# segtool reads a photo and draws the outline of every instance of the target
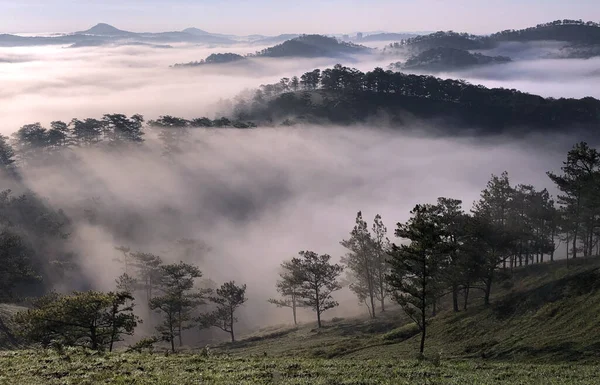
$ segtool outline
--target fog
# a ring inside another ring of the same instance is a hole
[[[76,149],[68,163],[31,166],[24,171],[25,185],[49,199],[54,207],[63,208],[76,224],[69,244],[80,256],[85,282],[71,281],[69,285],[85,285],[106,290],[114,289],[114,282],[122,268],[112,260],[120,255],[113,248],[120,245],[162,255],[166,260],[175,261],[180,257],[170,251],[176,238],[190,238],[206,243],[210,249],[208,253],[193,254],[186,260],[200,266],[206,277],[218,283],[229,280],[247,284],[249,301],[239,317],[247,327],[290,322],[290,314],[267,303],[266,299],[276,295],[274,288],[279,264],[304,249],[329,254],[337,261],[345,252],[339,243],[352,229],[357,210],[362,210],[366,220],[371,221],[376,214],[381,214],[392,239],[396,221],[405,221],[416,203],[433,203],[440,196],[462,199],[468,210],[491,175],[508,170],[514,183],[531,183],[540,188],[552,186],[544,172],[557,168],[571,144],[571,139],[532,137],[520,142],[498,138],[483,142],[470,139],[430,138],[416,134],[403,134],[374,127],[298,127],[242,130],[195,131],[186,152],[171,162],[161,156],[158,144],[150,136],[142,148],[119,153],[90,149]],[[360,314],[364,312],[348,289],[334,294],[343,306],[327,312],[326,317]],[[94,225],[82,218],[85,209],[97,210],[100,218]],[[311,312],[304,311],[300,320],[312,320]]]
[[[69,48],[52,46],[34,47],[0,48],[0,113],[4,121],[0,133],[9,134],[22,125],[38,121],[47,124],[53,120],[69,120],[74,117],[98,117],[105,113],[119,112],[128,114],[139,113],[149,118],[155,118],[162,114],[178,115],[189,118],[205,115],[212,117],[222,109],[216,103],[222,98],[232,98],[245,88],[254,88],[261,84],[277,82],[281,77],[290,77],[310,70],[334,65],[341,60],[325,58],[317,59],[252,59],[250,63],[188,68],[168,68],[174,64],[200,60],[215,52],[252,53],[265,47],[252,46],[214,47],[210,48],[187,45],[177,45],[170,49],[159,49],[142,46],[113,46],[82,48]],[[442,77],[459,78],[492,87],[507,87],[552,97],[571,97],[600,96],[600,59],[578,60],[536,60],[524,59],[509,64],[472,69],[465,71],[437,74]],[[343,64],[366,71],[378,66],[385,68],[392,62],[400,60],[392,55],[372,55],[346,59]]]
[[[247,284],[249,301],[240,317],[247,326],[289,322],[291,315],[266,303],[267,298],[274,296],[278,264],[305,249],[330,254],[337,260],[344,252],[339,243],[351,231],[357,210],[361,210],[368,221],[381,214],[392,239],[395,222],[407,220],[409,211],[418,203],[432,203],[441,196],[463,199],[467,210],[492,175],[507,170],[513,182],[552,188],[544,172],[559,168],[566,152],[577,139],[569,137],[529,137],[518,141],[507,138],[477,139],[431,138],[417,131],[389,131],[375,125],[349,128],[330,127],[261,128],[252,130],[195,130],[186,152],[172,162],[161,156],[159,145],[150,134],[140,150],[107,153],[97,149],[75,149],[71,161],[27,167],[23,172],[26,185],[72,216],[76,224],[70,246],[81,255],[86,285],[111,290],[120,271],[113,259],[118,256],[113,247],[122,245],[175,258],[170,249],[174,239],[191,238],[207,243],[211,250],[188,261],[200,264],[205,276],[219,283],[231,279]],[[78,48],[40,47],[0,49],[0,115],[3,119],[2,134],[9,134],[25,123],[101,116],[105,113],[144,114],[148,119],[167,114],[185,117],[213,116],[219,111],[218,100],[235,96],[245,89],[337,63],[335,59],[254,60],[246,67],[235,65],[173,69],[169,65],[202,59],[214,52],[250,53],[261,47],[208,48],[184,46],[167,49],[131,47]],[[548,96],[600,96],[600,76],[595,70],[600,62],[595,60],[528,60],[443,76],[463,78],[475,83],[519,89]],[[345,306],[326,312],[328,317],[364,312],[347,289],[335,295]],[[365,70],[389,64],[389,57],[377,56],[347,64]],[[103,220],[93,225],[83,219],[84,208],[103,211]],[[300,318],[311,319],[310,311]]]

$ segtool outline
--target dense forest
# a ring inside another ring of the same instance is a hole
[[[392,63],[389,69],[396,70],[417,70],[438,71],[463,69],[476,66],[507,63],[512,61],[509,57],[499,56],[487,56],[480,53],[471,53],[465,50],[442,47],[438,47],[419,53],[408,58],[404,63],[400,62]]]
[[[440,31],[427,35],[420,35],[389,44],[383,52],[406,51],[415,54],[437,48],[448,48],[462,50],[485,50],[497,47],[501,42],[528,42],[557,41],[564,42],[566,47],[575,51],[570,55],[557,55],[557,57],[583,57],[588,58],[596,55],[598,45],[600,45],[600,24],[593,22],[585,22],[581,20],[557,20],[521,30],[505,30],[488,36],[459,33],[452,31]]]
[[[456,133],[466,130],[480,134],[494,134],[504,132],[519,134],[535,131],[548,132],[565,128],[574,129],[584,129],[590,135],[594,134],[600,118],[600,101],[590,97],[581,99],[562,99],[545,98],[511,89],[496,88],[490,89],[460,80],[442,79],[431,76],[407,74],[379,68],[365,73],[339,64],[326,70],[315,69],[298,77],[284,78],[279,83],[261,86],[250,99],[239,101],[235,107],[235,115],[238,119],[260,122],[292,124],[296,122],[329,122],[339,124],[351,124],[379,118],[393,127],[401,127],[409,124],[414,117],[435,122],[447,133]]]

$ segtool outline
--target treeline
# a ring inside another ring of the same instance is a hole
[[[339,57],[344,55],[362,53],[368,52],[370,49],[364,46],[342,41],[335,38],[316,34],[303,35],[287,40],[280,44],[252,53],[245,55],[241,55],[233,53],[217,53],[209,55],[206,59],[184,63],[175,64],[171,67],[190,67],[201,66],[207,64],[221,64],[244,61],[248,58],[259,57],[273,58],[294,57],[314,58],[315,57]]]
[[[551,40],[564,41],[574,43],[587,43],[600,44],[600,24],[592,21],[574,20],[565,19],[536,25],[537,26],[519,30],[505,30],[491,35],[490,39],[494,41],[534,41]]]
[[[404,49],[422,51],[441,47],[467,50],[486,49],[494,48],[499,42],[508,41],[537,41],[550,40],[574,43],[600,44],[600,24],[592,21],[574,20],[565,19],[546,23],[519,30],[510,29],[501,31],[488,36],[476,35],[451,31],[441,31],[409,38],[392,43],[385,47],[384,51]]]
[[[389,67],[393,70],[408,70],[412,69],[431,70],[439,70],[458,69],[473,66],[494,64],[507,63],[512,61],[509,57],[499,56],[488,56],[478,53],[471,53],[466,50],[442,47],[433,48],[412,56],[407,59],[404,63],[400,62],[392,63]]]
[[[299,77],[283,78],[279,83],[262,85],[249,100],[243,100],[235,106],[234,114],[238,119],[267,122],[302,116],[306,118],[326,119],[333,123],[348,124],[364,121],[384,112],[392,125],[400,126],[406,124],[406,113],[418,118],[438,120],[445,118],[448,131],[461,126],[481,132],[496,132],[512,129],[525,131],[532,128],[547,130],[568,127],[596,127],[600,121],[600,101],[590,97],[581,99],[545,98],[511,89],[497,88],[490,89],[480,85],[474,85],[462,80],[444,79],[423,75],[406,74],[380,68],[364,73],[356,69],[339,65],[323,70],[317,69],[305,73]]]
[[[256,127],[255,123],[229,119],[225,117],[212,120],[205,117],[189,120],[168,115],[162,116],[158,119],[145,122],[143,116],[138,114],[128,117],[122,114],[106,114],[100,119],[90,118],[82,119],[73,119],[68,123],[60,121],[53,121],[48,129],[39,123],[24,125],[9,137],[0,135],[0,167],[6,170],[14,169],[15,162],[25,164],[31,160],[71,147],[112,146],[117,145],[138,144],[143,142],[147,129],[156,134],[163,143],[166,152],[176,151],[190,133],[189,129],[200,128],[236,128],[240,129]]]
[[[436,314],[438,305],[443,298],[450,298],[453,312],[467,309],[470,295],[475,291],[483,293],[483,305],[489,305],[493,286],[500,274],[506,275],[523,266],[555,260],[555,252],[562,242],[566,242],[566,259],[575,258],[582,253],[586,257],[600,254],[600,200],[597,193],[600,189],[600,153],[583,142],[574,146],[563,165],[561,174],[547,173],[560,192],[555,201],[545,189],[539,190],[528,184],[511,185],[507,172],[492,177],[469,213],[465,212],[459,199],[439,198],[435,204],[419,204],[415,206],[408,221],[397,224],[394,234],[401,242],[392,244],[387,237],[387,230],[380,216],[376,215],[370,230],[360,211],[348,238],[340,242],[349,251],[342,259],[342,266],[335,269],[329,266],[314,271],[321,272],[321,293],[315,284],[308,286],[299,272],[303,261],[297,258],[284,262],[276,288],[282,298],[268,300],[277,306],[291,308],[296,322],[296,309],[307,305],[316,311],[320,327],[320,313],[337,304],[330,298],[332,292],[340,288],[335,278],[345,267],[350,288],[367,308],[372,319],[385,310],[385,303],[393,298],[420,329],[422,337],[420,350],[423,354],[427,325]],[[312,299],[323,298],[323,303],[306,300],[306,293],[311,293]]]
[[[210,55],[205,59],[198,61],[194,61],[187,63],[179,63],[172,66],[175,67],[192,67],[199,66],[207,64],[221,64],[235,62],[247,59],[243,56],[238,54],[232,53],[216,53]]]
[[[312,34],[310,35],[302,35],[279,44],[262,50],[247,56],[260,57],[269,57],[273,58],[286,57],[333,57],[345,54],[354,54],[368,51],[369,49],[366,47],[348,42],[341,41],[335,38],[322,35]]]
[[[234,325],[237,321],[236,312],[247,300],[246,285],[238,285],[233,281],[224,283],[219,288],[210,280],[200,285],[198,281],[203,275],[197,266],[183,262],[166,264],[160,256],[151,253],[131,252],[129,248],[119,247],[122,257],[120,261],[125,272],[116,279],[116,286],[114,292],[79,291],[68,294],[58,294],[54,292],[31,300],[30,309],[16,314],[13,321],[17,324],[17,336],[27,343],[39,344],[43,347],[83,346],[95,350],[112,350],[116,343],[122,341],[127,336],[133,336],[136,328],[143,320],[134,310],[136,297],[148,311],[144,321],[156,324],[154,337],[140,339],[130,349],[138,350],[150,347],[159,340],[168,343],[172,352],[176,351],[176,345],[183,346],[183,331],[194,328],[200,329],[215,328],[221,329],[230,335],[231,341],[235,341]],[[158,323],[153,316],[152,311],[158,318]]]

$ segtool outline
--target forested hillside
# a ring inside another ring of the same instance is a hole
[[[416,118],[435,123],[442,132],[457,133],[466,130],[480,134],[510,133],[519,134],[536,131],[545,132],[558,131],[562,129],[581,129],[593,136],[600,121],[600,101],[593,98],[575,99],[562,99],[545,98],[511,89],[490,89],[460,80],[442,79],[431,76],[407,74],[379,68],[365,73],[353,68],[337,65],[322,71],[318,68],[299,77],[285,78],[275,84],[261,86],[255,93],[252,99],[238,103],[235,107],[235,115],[242,120],[275,123],[285,121],[288,125],[295,122],[351,124],[377,118],[393,127],[407,126]]]

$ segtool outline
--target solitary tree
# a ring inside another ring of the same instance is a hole
[[[267,301],[281,308],[286,307],[292,309],[294,325],[297,325],[297,308],[304,307],[299,298],[301,283],[297,278],[297,274],[294,273],[294,266],[289,260],[281,264],[282,271],[280,274],[281,279],[277,281],[276,288],[281,295],[282,298],[278,299],[270,299]]]
[[[311,251],[299,251],[300,258],[293,258],[291,263],[297,279],[301,284],[299,292],[299,296],[306,307],[310,307],[316,312],[318,327],[321,328],[321,316],[323,312],[339,305],[332,297],[333,292],[342,288],[337,279],[344,269],[339,265],[330,263],[331,256],[326,254],[320,255]]]
[[[223,284],[220,288],[216,289],[215,295],[209,297],[210,301],[217,305],[215,310],[198,318],[201,327],[216,327],[230,334],[231,342],[235,342],[234,324],[238,321],[235,315],[236,310],[248,300],[245,295],[246,289],[246,285],[237,286],[233,280]]]
[[[368,229],[367,223],[363,219],[360,210],[356,217],[356,223],[350,234],[350,238],[339,243],[350,251],[342,259],[342,263],[344,263],[349,271],[353,282],[350,284],[350,288],[358,297],[363,302],[367,305],[371,318],[375,318],[376,283],[379,261],[374,242]]]
[[[157,326],[157,330],[161,333],[163,339],[171,344],[171,350],[175,353],[175,346],[174,341],[178,336],[179,342],[179,346],[183,346],[182,331],[193,326],[192,322],[191,311],[203,302],[203,292],[194,289],[195,279],[202,276],[200,270],[194,266],[181,262],[177,264],[164,265],[160,267],[160,282],[159,287],[162,295],[155,297],[150,300],[150,308],[161,312],[164,318],[163,323]]]
[[[372,228],[375,266],[375,272],[374,276],[375,280],[375,296],[380,302],[381,312],[385,312],[385,300],[389,295],[390,289],[387,281],[387,277],[390,267],[388,261],[388,257],[391,250],[389,239],[387,237],[387,228],[383,223],[380,215],[376,214]]]
[[[417,205],[411,212],[412,217],[404,224],[399,223],[395,233],[397,237],[408,240],[410,244],[393,245],[389,283],[393,290],[394,298],[406,313],[415,323],[421,332],[420,354],[424,352],[425,341],[428,319],[428,310],[434,303],[439,293],[439,287],[438,283],[442,260],[440,250],[442,230],[440,228],[438,219],[434,212],[435,208],[430,205]]]

